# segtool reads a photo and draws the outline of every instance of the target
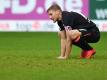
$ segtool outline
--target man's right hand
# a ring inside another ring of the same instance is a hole
[[[62,60],[68,59],[66,57],[60,56],[56,58]]]

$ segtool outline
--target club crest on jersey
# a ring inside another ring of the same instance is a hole
[[[65,30],[70,31],[68,30],[72,30],[72,27],[70,26],[64,26]]]

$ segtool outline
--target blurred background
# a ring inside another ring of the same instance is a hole
[[[57,32],[59,28],[58,28],[57,24],[55,24],[51,21],[49,19],[46,13],[47,8],[52,4],[55,3],[59,4],[61,6],[62,10],[72,11],[76,11],[77,12],[82,13],[86,16],[90,18],[91,20],[97,24],[101,32],[102,31],[107,31],[107,0],[0,0],[0,30],[1,32],[6,31],[11,32],[15,31],[13,32],[36,32],[34,31],[39,32]]]
[[[0,0],[0,80],[79,80],[81,77],[81,80],[107,80],[107,51],[107,0]],[[83,14],[88,17],[94,22],[96,23],[101,32],[101,37],[100,41],[96,44],[90,44],[96,49],[97,53],[91,60],[80,59],[79,56],[80,58],[81,49],[77,47],[73,46],[72,53],[70,57],[71,59],[66,60],[64,61],[55,59],[58,55],[59,57],[60,49],[60,41],[57,35],[57,31],[59,31],[59,27],[50,20],[49,19],[46,12],[47,8],[54,3],[56,3],[60,5],[63,11],[64,10],[71,11],[75,11]]]

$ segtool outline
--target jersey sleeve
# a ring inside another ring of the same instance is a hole
[[[64,26],[62,22],[63,21],[58,21],[57,23],[59,27],[60,32],[61,31],[65,30]]]

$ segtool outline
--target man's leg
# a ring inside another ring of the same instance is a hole
[[[94,49],[88,44],[89,43],[84,40],[85,39],[80,38],[78,42],[73,41],[73,44],[79,47],[83,50],[89,50]]]
[[[88,44],[89,43],[84,40],[85,39],[79,38],[81,39],[77,42],[73,42],[73,44],[81,48],[82,49],[81,56],[79,57],[84,58],[91,58],[91,56],[95,54],[96,51]]]
[[[100,34],[99,34],[99,31],[95,30],[95,32],[90,30],[90,31],[84,30],[83,28],[80,32],[81,32],[81,35],[80,36],[78,36],[78,31],[72,30],[70,34],[73,40],[73,44],[81,48],[83,50],[81,55],[84,58],[85,57],[85,58],[91,58],[92,55],[95,54],[95,50],[88,43],[95,43],[95,42],[99,41],[99,38],[100,38]],[[78,37],[81,37],[78,39]],[[74,35],[75,35],[75,36]],[[73,36],[74,36],[74,37]]]

